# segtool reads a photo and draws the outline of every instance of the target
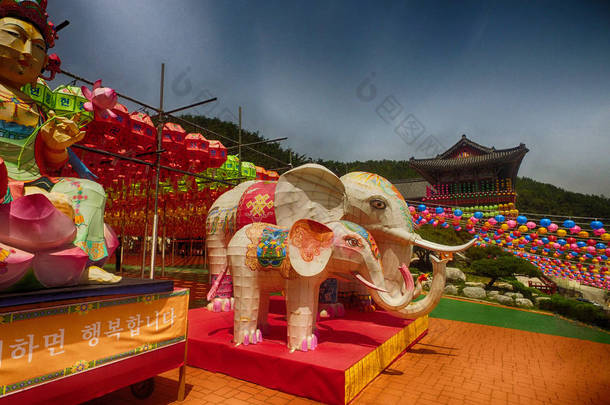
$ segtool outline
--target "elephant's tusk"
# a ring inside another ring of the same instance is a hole
[[[409,291],[414,289],[415,288],[413,279],[412,274],[411,274],[407,265],[403,263],[400,267],[399,265],[399,270],[404,280],[405,284],[406,291]]]
[[[384,289],[379,287],[365,279],[361,274],[356,272],[352,272],[352,275],[359,281],[369,288],[382,292],[388,293],[388,291]]]

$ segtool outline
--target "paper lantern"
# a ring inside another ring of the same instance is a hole
[[[171,160],[178,159],[184,156],[185,148],[184,140],[186,136],[186,132],[179,124],[168,122],[163,125],[162,132],[162,143],[163,149],[169,152],[169,156]]]
[[[198,172],[202,171],[209,166],[209,157],[208,142],[203,135],[196,133],[191,133],[185,136],[186,155],[189,161],[189,169]]]
[[[243,177],[247,180],[254,180],[256,177],[256,167],[253,163],[249,162],[242,162],[241,167],[241,177]]]
[[[53,98],[52,99],[54,105],[52,108],[58,116],[66,116],[71,118],[75,118],[75,114],[79,113],[75,122],[79,125],[83,125],[92,120],[93,118],[93,113],[85,110],[84,105],[88,100],[84,96],[80,87],[61,85],[55,89]]]
[[[276,171],[268,171],[268,176],[270,181],[276,181],[278,180],[280,176],[279,175]]]
[[[209,163],[211,168],[219,168],[226,161],[227,157],[226,147],[219,141],[213,140],[209,140],[208,146],[209,152]]]
[[[142,151],[152,151],[156,149],[157,135],[157,130],[154,125],[151,118],[147,114],[140,112],[134,112],[129,115],[130,129],[131,137],[128,137],[128,144],[130,144],[134,147],[128,149],[138,149]],[[153,159],[155,155],[151,155]]]

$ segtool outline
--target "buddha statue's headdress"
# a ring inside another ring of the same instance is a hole
[[[48,48],[52,48],[57,37],[56,31],[53,23],[49,21],[47,11],[47,0],[0,0],[0,18],[5,17],[13,17],[25,20],[35,25],[39,30],[43,36]]]

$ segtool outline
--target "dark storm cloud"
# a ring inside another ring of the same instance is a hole
[[[238,105],[243,105],[245,126],[269,138],[288,136],[287,146],[311,156],[339,160],[423,157],[442,147],[450,147],[463,132],[478,143],[503,148],[525,143],[530,150],[519,173],[575,191],[610,195],[610,78],[610,10],[604,2],[577,3],[537,2],[533,4],[517,3],[421,2],[236,2],[108,0],[104,1],[52,1],[48,11],[54,21],[71,20],[54,49],[62,58],[64,68],[91,79],[103,78],[107,85],[154,105],[158,104],[160,64],[166,62],[167,73],[165,106],[171,108],[215,95],[220,102],[197,111],[235,120]],[[359,85],[373,74],[375,96],[359,94]],[[415,120],[421,126],[406,130],[406,119]],[[424,140],[436,141],[437,147],[422,147]]]

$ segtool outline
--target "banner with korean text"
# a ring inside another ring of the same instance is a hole
[[[177,289],[172,292],[97,300],[12,312],[0,313],[0,398],[31,387],[82,372],[130,357],[155,350],[184,341],[186,336],[188,305],[188,289]]]

